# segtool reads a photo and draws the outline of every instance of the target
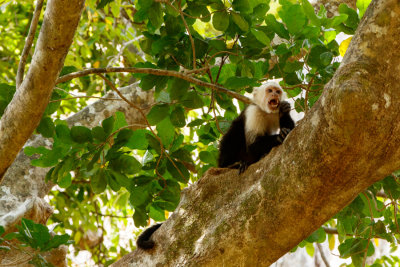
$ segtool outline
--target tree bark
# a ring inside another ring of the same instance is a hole
[[[43,22],[29,70],[25,78],[15,94],[12,100],[6,109],[0,121],[0,181],[22,147],[38,125],[46,107],[70,46],[79,21],[85,0],[67,0],[62,1],[50,0],[47,4]]]
[[[259,162],[249,167],[240,177],[235,170],[211,168],[197,183],[183,190],[181,202],[174,213],[152,236],[157,246],[151,251],[136,250],[113,265],[118,266],[268,266],[304,239],[349,203],[363,190],[400,167],[400,124],[398,120],[400,113],[400,74],[400,2],[393,0],[379,0],[371,3],[336,74],[326,86],[320,99],[301,122],[289,135],[284,143]]]

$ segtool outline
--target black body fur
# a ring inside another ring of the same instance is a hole
[[[242,173],[249,165],[254,163],[261,159],[262,157],[270,152],[272,148],[281,144],[287,135],[295,126],[295,124],[289,113],[290,111],[290,104],[284,101],[280,104],[279,111],[280,112],[275,115],[280,116],[279,121],[280,133],[272,135],[266,134],[257,136],[253,143],[246,145],[245,126],[245,110],[243,110],[239,116],[233,121],[229,129],[220,142],[219,150],[220,152],[218,162],[219,167],[239,168]]]
[[[152,234],[163,224],[161,223],[157,224],[155,224],[143,231],[139,236],[136,242],[138,248],[140,248],[146,250],[152,249],[154,247],[155,243],[154,241],[150,239]]]

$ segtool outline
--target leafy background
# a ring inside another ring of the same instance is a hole
[[[320,96],[326,83],[332,78],[369,3],[363,0],[357,1],[357,11],[341,3],[336,16],[328,17],[326,9],[321,5],[316,13],[309,1],[223,0],[172,1],[138,0],[134,1],[110,0],[87,0],[81,21],[61,75],[88,68],[111,67],[135,67],[152,69],[152,74],[123,72],[106,74],[105,78],[109,83],[97,76],[85,76],[57,85],[41,122],[35,132],[53,141],[53,147],[26,147],[25,154],[39,156],[31,162],[33,166],[52,167],[45,177],[58,185],[48,197],[55,211],[48,223],[60,234],[68,233],[74,242],[72,251],[76,254],[83,250],[89,250],[95,263],[108,265],[134,249],[135,232],[127,241],[119,232],[132,226],[143,227],[155,221],[164,221],[179,203],[181,189],[196,181],[211,167],[216,167],[218,152],[218,140],[245,105],[224,92],[193,84],[175,77],[154,75],[157,70],[179,71],[210,84],[217,84],[237,94],[249,93],[256,86],[269,79],[278,79],[294,105],[294,113],[306,114]],[[300,244],[313,257],[316,243],[328,241],[331,251],[337,245],[341,258],[349,258],[352,266],[362,266],[382,239],[391,243],[392,251],[396,251],[399,234],[397,201],[400,196],[398,173],[394,173],[364,191],[348,206]],[[136,82],[143,91],[153,90],[156,103],[147,114],[144,127],[135,130],[127,123],[123,113],[114,114],[92,129],[81,126],[69,127],[65,121],[66,117],[80,110],[109,91]],[[0,1],[0,116],[14,94],[16,71],[34,7],[30,1]],[[390,266],[399,261],[395,255],[377,258],[373,266]]]

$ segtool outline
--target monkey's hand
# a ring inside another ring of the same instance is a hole
[[[249,165],[246,161],[242,160],[241,160],[239,164],[239,169],[238,173],[239,175],[243,173],[248,167]]]
[[[286,137],[290,132],[291,130],[288,128],[282,128],[280,131],[280,132],[277,138],[278,142],[283,143],[283,142]]]
[[[287,101],[282,101],[280,104],[279,110],[281,115],[288,113],[291,111],[291,107],[290,103],[286,102]]]

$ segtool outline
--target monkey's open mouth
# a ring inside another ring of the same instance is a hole
[[[272,99],[267,103],[272,107],[277,107],[279,104],[279,100],[277,99]]]

